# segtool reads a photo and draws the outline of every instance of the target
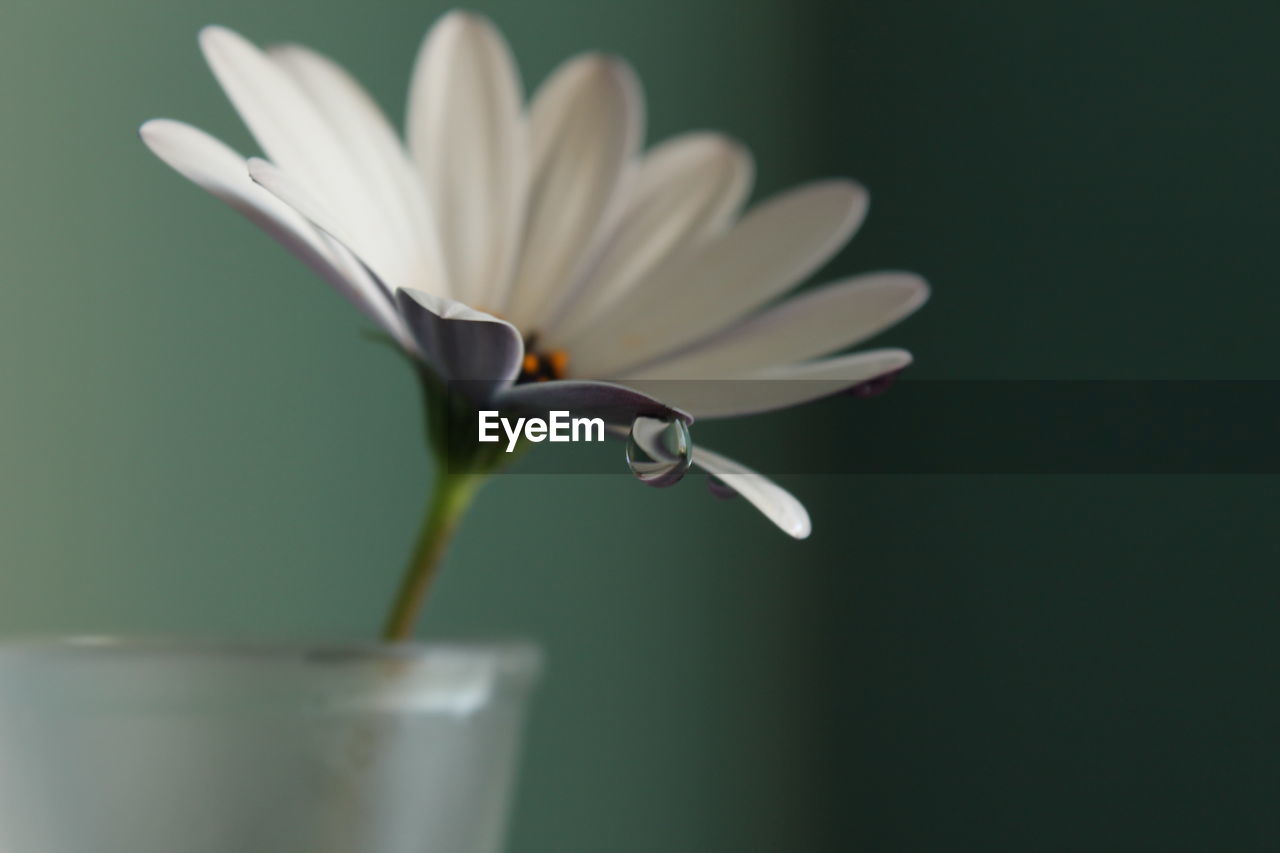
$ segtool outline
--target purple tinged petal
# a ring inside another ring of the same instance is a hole
[[[717,499],[726,500],[738,497],[739,493],[733,488],[715,476],[708,473],[706,477],[706,486],[710,494]]]
[[[848,395],[859,398],[869,398],[878,396],[888,391],[906,368],[901,368],[855,385],[845,390]]]
[[[719,455],[700,446],[694,448],[694,464],[730,487],[759,510],[784,532],[797,539],[804,539],[810,535],[812,528],[809,516],[803,505],[793,496],[768,478],[731,459]]]
[[[425,361],[444,382],[457,384],[473,400],[488,400],[501,393],[518,375],[523,352],[523,343],[520,335],[509,323],[449,299],[420,291],[403,289],[396,292],[397,305]]]
[[[688,413],[670,406],[653,397],[624,386],[593,380],[559,380],[523,384],[507,388],[496,401],[503,410],[540,417],[551,411],[566,410],[576,417],[600,417],[608,424],[629,428],[635,418],[641,416],[666,419],[679,419],[690,425],[694,420]]]

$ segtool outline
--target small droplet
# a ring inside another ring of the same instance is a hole
[[[871,379],[848,388],[846,393],[852,396],[860,398],[868,398],[878,396],[886,392],[894,383],[903,370],[898,369]]]
[[[734,488],[728,485],[718,478],[712,475],[708,475],[706,479],[707,488],[711,495],[718,499],[725,500],[737,497],[739,494]]]
[[[670,420],[641,416],[633,421],[626,449],[627,463],[635,476],[648,485],[656,487],[667,487],[679,482],[691,466],[693,447],[688,427],[682,420]]]

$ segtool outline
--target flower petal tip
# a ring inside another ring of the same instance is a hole
[[[923,277],[915,276],[918,283],[916,296],[909,308],[909,311],[913,312],[923,305],[930,299],[932,291],[930,285]]]
[[[770,514],[769,518],[785,534],[796,540],[804,540],[810,537],[812,530],[812,523],[808,512],[798,500],[792,499],[785,511],[777,515]]]
[[[200,47],[207,56],[211,50],[215,51],[224,45],[235,43],[241,43],[245,41],[244,37],[234,30],[226,26],[215,24],[210,24],[203,27],[198,31],[197,40]]]
[[[445,31],[456,30],[463,31],[491,27],[492,23],[486,15],[471,10],[461,9],[453,9],[443,14],[433,28]]]
[[[579,54],[566,61],[563,66],[577,76],[581,86],[600,86],[619,89],[630,98],[642,98],[642,88],[638,75],[628,60],[620,55],[597,51],[592,51]]]
[[[841,179],[842,188],[847,195],[853,218],[859,220],[865,215],[870,203],[870,194],[868,189],[862,184],[851,179]]]
[[[850,240],[865,218],[870,204],[870,193],[864,185],[850,178],[840,177],[816,181],[817,187],[831,202],[833,208],[839,211],[835,216],[843,223],[842,236],[838,245],[842,246]]]
[[[792,538],[798,540],[803,540],[809,538],[812,532],[812,522],[807,510],[799,500],[792,498],[785,507],[785,511],[770,517],[777,527]]]
[[[172,120],[161,118],[154,118],[143,122],[137,129],[139,138],[149,147],[153,149],[171,126],[177,123]]]
[[[744,143],[737,139],[721,132],[712,131],[706,133],[700,140],[713,154],[722,159],[736,161],[750,161],[752,156],[750,150]]]
[[[166,118],[152,118],[140,125],[137,132],[141,141],[155,156],[179,171],[185,173],[183,164],[188,164],[192,161],[199,161],[202,153],[207,151],[207,137],[196,128],[184,122]]]
[[[454,9],[445,14],[429,30],[423,40],[423,45],[443,46],[451,50],[455,46],[478,46],[487,41],[501,40],[501,35],[497,28],[486,15],[468,10]]]
[[[910,315],[920,308],[931,298],[932,288],[924,277],[917,273],[906,271],[890,270],[879,274],[899,292],[903,293],[903,298],[898,319],[902,319]]]

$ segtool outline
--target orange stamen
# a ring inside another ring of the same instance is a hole
[[[549,353],[546,357],[551,372],[554,377],[558,379],[563,378],[566,373],[568,362],[568,356],[566,352],[558,349]]]

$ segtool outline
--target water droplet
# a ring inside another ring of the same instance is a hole
[[[679,482],[691,466],[693,447],[688,427],[682,420],[670,420],[641,416],[634,419],[626,449],[626,457],[628,465],[637,478],[648,485],[656,487],[667,487]]]
[[[734,488],[728,485],[718,478],[712,475],[708,475],[706,479],[707,488],[711,495],[719,499],[725,500],[737,497],[739,494]]]
[[[891,387],[902,372],[902,369],[898,369],[853,386],[847,389],[847,393],[851,396],[862,398],[874,397],[884,393]]]

